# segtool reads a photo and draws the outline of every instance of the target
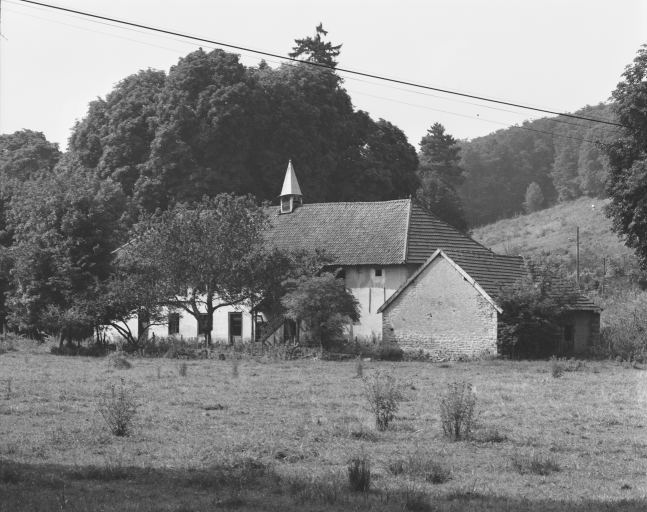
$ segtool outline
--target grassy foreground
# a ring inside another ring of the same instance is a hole
[[[143,511],[270,510],[577,510],[644,510],[647,506],[647,372],[610,362],[592,362],[554,379],[548,362],[489,361],[477,363],[363,363],[365,377],[379,369],[392,372],[405,389],[405,399],[390,430],[377,432],[363,395],[355,363],[318,361],[276,362],[241,361],[236,370],[230,361],[188,361],[185,377],[180,374],[178,361],[133,359],[131,369],[114,369],[106,359],[60,357],[22,350],[0,354],[0,511],[67,510]],[[461,380],[472,382],[477,392],[478,425],[470,441],[451,442],[443,437],[439,417],[439,398],[449,382]],[[110,434],[97,408],[97,398],[107,384],[122,381],[132,389],[139,406],[131,436],[119,438]],[[373,482],[369,494],[353,493],[348,489],[347,460],[360,452],[369,457]]]

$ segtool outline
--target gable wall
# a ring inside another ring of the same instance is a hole
[[[352,339],[356,338],[361,341],[372,340],[380,340],[382,336],[382,313],[378,314],[377,310],[409,277],[416,269],[418,265],[393,265],[381,267],[364,265],[360,266],[345,267],[345,285],[353,294],[360,304],[360,313],[361,317],[359,323],[352,326]],[[375,276],[375,268],[382,268],[382,277]]]
[[[476,357],[487,353],[496,354],[497,334],[497,311],[446,259],[439,257],[431,263],[383,313],[383,338],[387,341],[395,341],[404,351],[416,353],[421,350],[435,359],[449,359],[463,357]]]

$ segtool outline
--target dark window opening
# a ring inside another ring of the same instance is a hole
[[[381,277],[382,275],[383,269],[381,268],[376,268],[375,271],[375,276],[377,277]]]
[[[179,327],[180,317],[179,313],[169,313],[168,318],[168,335],[174,335],[179,334]]]
[[[229,341],[231,345],[236,341],[240,341],[242,337],[242,313],[238,312],[229,313]]]
[[[206,313],[200,313],[198,317],[198,335],[203,335],[208,333],[211,329],[210,330],[209,315]]]
[[[341,279],[345,279],[346,275],[346,271],[345,268],[338,268],[335,273],[336,278]]]

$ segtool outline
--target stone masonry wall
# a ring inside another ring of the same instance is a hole
[[[497,311],[445,258],[437,258],[423,272],[390,306],[383,314],[383,340],[396,342],[405,352],[417,353],[421,350],[432,358],[439,360],[478,357],[487,354],[497,354]]]

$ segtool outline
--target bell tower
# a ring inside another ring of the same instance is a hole
[[[289,160],[280,196],[280,214],[287,214],[291,213],[299,206],[303,204],[303,197],[291,160]]]

